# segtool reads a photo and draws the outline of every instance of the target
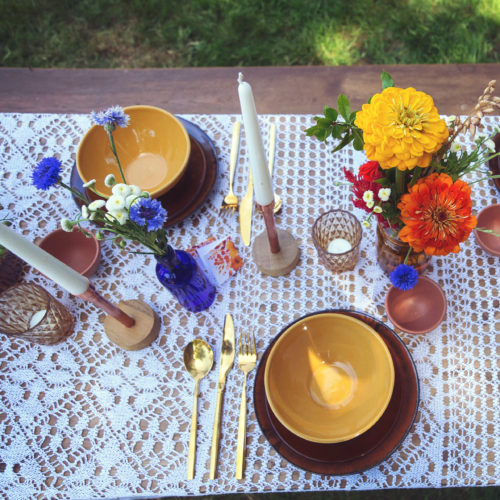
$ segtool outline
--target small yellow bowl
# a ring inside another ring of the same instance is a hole
[[[186,168],[191,150],[189,135],[179,120],[168,112],[156,107],[140,105],[123,108],[130,117],[129,125],[125,128],[117,127],[113,133],[116,150],[128,184],[134,184],[149,192],[152,197],[158,197],[174,187],[181,178]],[[102,126],[93,125],[86,133],[79,145],[76,162],[78,172],[84,184],[96,178],[95,188],[102,197],[107,198],[111,195],[111,189],[104,184],[105,176],[113,173],[118,183],[123,181],[110,146],[108,135]]]
[[[299,437],[317,443],[336,443],[349,440],[363,433],[376,423],[384,412],[391,398],[394,385],[394,368],[392,358],[386,344],[372,328],[357,319],[339,314],[324,312],[302,318],[285,329],[270,351],[264,374],[266,396],[273,413],[286,428]]]

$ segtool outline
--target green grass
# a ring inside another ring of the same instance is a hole
[[[329,65],[431,63],[466,63],[495,62],[500,60],[500,0],[189,0],[0,0],[0,66],[58,67],[167,67],[265,65]]]

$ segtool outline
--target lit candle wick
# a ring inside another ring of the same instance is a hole
[[[352,249],[352,246],[349,241],[343,238],[334,238],[329,242],[327,250],[329,253],[338,254],[344,253]]]

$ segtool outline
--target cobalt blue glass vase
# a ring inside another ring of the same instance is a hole
[[[156,273],[159,280],[177,299],[182,306],[190,311],[195,312],[201,311],[206,309],[213,303],[216,293],[215,287],[208,280],[192,256],[186,252],[181,250],[175,250],[168,245],[167,251],[163,256],[155,256],[157,262],[156,269]]]

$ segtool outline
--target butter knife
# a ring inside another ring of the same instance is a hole
[[[251,168],[249,168],[248,186],[246,193],[242,199],[240,205],[239,216],[240,230],[241,238],[246,247],[250,245],[251,233],[252,214],[253,208],[253,181]]]
[[[235,340],[233,320],[231,314],[226,314],[225,320],[223,340],[222,344],[220,361],[218,387],[212,441],[210,456],[210,470],[209,479],[215,479],[215,475],[217,464],[220,436],[220,424],[222,407],[222,403],[226,382],[227,374],[233,365],[235,354]]]

